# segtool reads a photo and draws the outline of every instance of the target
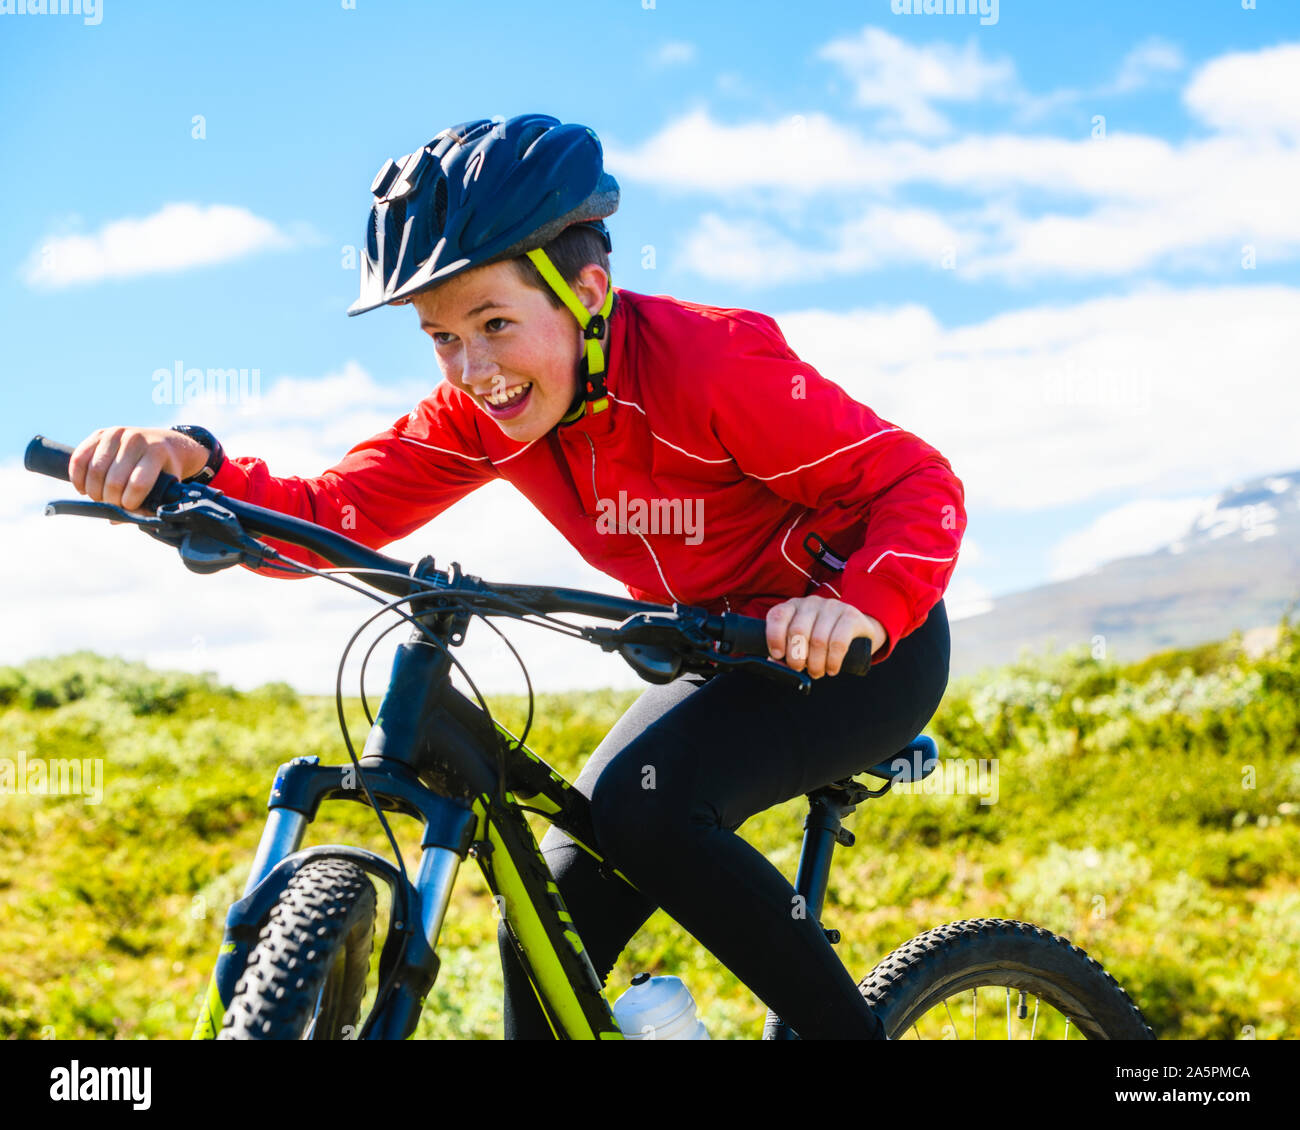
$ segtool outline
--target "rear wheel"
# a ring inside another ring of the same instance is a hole
[[[1079,947],[1043,928],[1011,920],[985,919],[948,923],[917,936],[887,955],[858,988],[885,1025],[889,1039],[1069,1039],[1148,1040],[1156,1038],[1135,1004],[1113,977]]]
[[[303,865],[291,878],[270,913],[238,983],[217,1039],[231,1040],[354,1039],[373,948],[376,902],[373,884],[362,869],[343,859],[319,859]]]

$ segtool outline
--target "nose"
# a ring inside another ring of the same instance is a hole
[[[497,377],[499,370],[492,357],[490,348],[485,343],[471,341],[466,344],[463,355],[462,382],[477,395],[486,395],[492,391],[493,380]]]

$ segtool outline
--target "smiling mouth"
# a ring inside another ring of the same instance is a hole
[[[495,416],[508,415],[514,415],[521,411],[525,403],[529,398],[533,382],[525,382],[494,396],[486,396],[481,398],[486,411]]]
[[[504,406],[517,400],[531,387],[531,382],[525,382],[497,395],[483,397],[486,402],[497,407]]]

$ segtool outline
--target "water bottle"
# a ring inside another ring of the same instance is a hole
[[[614,1002],[612,1011],[625,1039],[709,1039],[708,1032],[696,1013],[696,1005],[689,991],[681,980],[674,976],[652,976],[642,971],[634,976],[630,987]]]

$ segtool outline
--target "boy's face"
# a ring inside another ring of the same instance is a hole
[[[409,300],[418,312],[421,329],[433,339],[443,377],[466,394],[512,439],[528,443],[550,432],[567,412],[576,392],[576,367],[582,354],[581,330],[569,310],[553,306],[544,293],[524,283],[510,263],[500,262],[466,272],[429,292],[415,295]],[[573,288],[588,310],[598,310],[609,280],[599,265],[585,266]]]

